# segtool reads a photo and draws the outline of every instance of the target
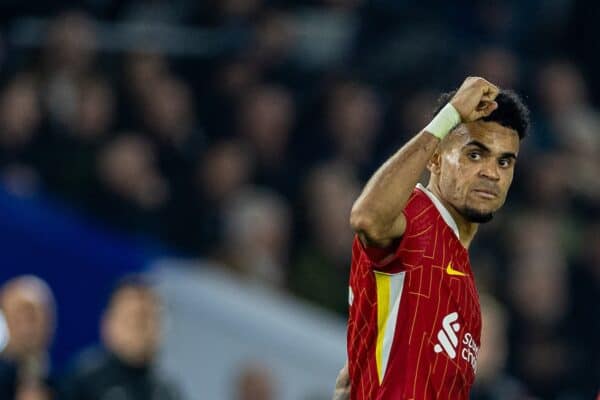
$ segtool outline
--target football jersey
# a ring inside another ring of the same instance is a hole
[[[387,249],[365,247],[356,236],[353,244],[349,294],[350,310],[347,337],[349,368],[351,383],[351,400],[456,399],[467,399],[475,376],[478,350],[480,345],[481,319],[479,299],[469,261],[468,253],[459,240],[457,226],[451,215],[435,195],[419,184],[412,194],[403,212],[407,222],[404,235],[396,244]]]

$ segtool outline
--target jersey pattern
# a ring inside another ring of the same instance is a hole
[[[477,355],[480,346],[481,316],[479,301],[467,252],[458,239],[458,230],[451,216],[438,199],[419,184],[412,194],[404,211],[407,223],[405,233],[398,243],[388,249],[366,248],[356,236],[353,243],[349,295],[350,306],[347,341],[352,400],[455,399],[467,399],[475,376]]]

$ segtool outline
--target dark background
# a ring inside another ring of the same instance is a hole
[[[96,339],[97,320],[110,284],[123,273],[141,269],[161,254],[216,260],[249,281],[258,281],[345,316],[351,235],[346,219],[353,200],[376,167],[429,121],[438,93],[456,88],[467,75],[479,75],[521,94],[532,110],[533,129],[524,141],[508,203],[491,224],[481,228],[470,255],[482,294],[497,299],[508,316],[506,374],[525,385],[533,396],[551,399],[592,398],[598,387],[600,366],[598,292],[600,277],[600,143],[598,26],[600,3],[589,1],[490,1],[314,0],[126,1],[92,0],[81,2],[1,1],[0,10],[0,279],[31,272],[47,280],[58,298],[59,322],[53,353],[58,370],[76,350]]]

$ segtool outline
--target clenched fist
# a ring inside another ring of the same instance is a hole
[[[481,77],[467,77],[450,102],[460,115],[462,122],[471,122],[489,116],[498,106],[495,99],[499,92],[499,88]]]

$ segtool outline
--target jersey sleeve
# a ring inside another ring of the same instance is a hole
[[[406,212],[406,210],[402,210],[403,213],[406,219],[406,228],[403,236],[395,240],[388,247],[382,248],[364,245],[358,236],[359,235],[355,235],[354,244],[354,249],[364,255],[368,260],[373,269],[382,271],[383,272],[389,272],[390,268],[398,269],[398,261],[400,257],[400,253],[404,239],[410,231],[411,227],[411,221]]]

